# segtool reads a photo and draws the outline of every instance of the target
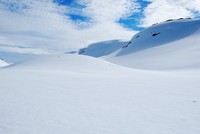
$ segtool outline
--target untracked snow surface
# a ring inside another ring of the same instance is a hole
[[[112,64],[102,60],[86,56],[70,55],[52,55],[39,57],[32,60],[25,61],[5,68],[0,69],[0,134],[92,134],[185,134],[199,134],[200,130],[200,78],[200,70],[164,71],[148,71],[131,69]]]
[[[124,45],[116,41],[118,45],[113,44],[115,41],[98,43],[85,48],[82,55],[72,54],[37,56],[29,56],[33,59],[28,59],[24,56],[25,61],[20,60],[20,55],[15,58],[9,54],[2,53],[3,57],[15,61],[21,61],[8,66],[0,68],[0,134],[200,134],[200,59],[200,20],[196,20],[180,19],[155,25],[135,35],[132,40]],[[100,57],[102,58],[94,58],[88,56]],[[0,67],[2,62],[0,59]]]

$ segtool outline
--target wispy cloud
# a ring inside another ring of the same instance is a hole
[[[1,35],[0,44],[5,45],[0,47],[5,51],[13,51],[17,50],[18,52],[27,53],[33,52],[35,49],[36,53],[42,53],[44,50],[44,53],[61,52],[71,49],[77,48],[92,42],[105,40],[116,39],[129,39],[136,32],[125,28],[116,22],[119,18],[123,17],[127,17],[137,11],[138,4],[131,0],[121,0],[117,1],[113,0],[80,0],[74,1],[83,7],[77,7],[60,5],[50,0],[0,0],[0,15],[1,19],[0,28],[0,37]],[[80,15],[89,17],[91,19],[88,21],[75,21],[70,18],[69,14],[73,14],[72,13]],[[79,25],[88,26],[83,28],[79,29]]]
[[[89,16],[93,21],[98,23],[106,21],[113,22],[117,21],[121,18],[125,17],[129,17],[131,15],[136,12],[138,12],[138,9],[140,6],[136,1],[132,0],[95,0],[77,0],[77,3],[83,6],[85,8],[82,8],[82,15]]]
[[[200,16],[200,0],[145,0],[151,2],[144,10],[144,17],[141,21],[141,25],[145,27],[148,26],[149,26],[155,23],[164,21],[168,19],[174,19],[183,17],[195,17]]]

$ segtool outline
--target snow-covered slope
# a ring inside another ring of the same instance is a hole
[[[105,59],[118,64],[133,68],[146,69],[167,69],[190,68],[200,68],[200,61],[198,57],[200,57],[200,19],[184,19],[180,20],[176,20],[168,22],[164,22],[150,27],[142,31],[137,34],[131,39],[130,43],[126,45],[121,49],[109,56],[103,58]]]
[[[161,72],[138,70],[126,68],[116,65],[107,62],[99,59],[81,55],[49,55],[16,64],[0,70],[0,134],[83,134],[154,134],[158,133],[165,134],[199,134],[200,130],[200,92],[199,88],[200,70],[174,71]]]
[[[88,47],[80,49],[78,53],[82,55],[86,55],[94,57],[99,57],[103,56],[108,55],[123,47],[123,46],[129,42],[126,41],[116,40],[112,40],[110,41],[106,41],[94,43],[89,45]]]
[[[4,60],[0,58],[0,67],[7,66],[8,64],[8,63],[4,61]]]
[[[52,71],[64,71],[73,72],[86,73],[90,73],[95,70],[95,73],[99,73],[98,74],[103,72],[106,70],[111,73],[116,71],[116,69],[119,70],[119,67],[116,65],[112,63],[99,59],[87,56],[76,55],[68,54],[63,54],[59,55],[44,55],[34,58],[30,59],[20,62],[11,65],[6,67],[7,69],[12,70],[29,70]]]

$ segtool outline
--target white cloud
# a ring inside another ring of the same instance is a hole
[[[124,28],[117,23],[116,22],[119,18],[127,16],[135,12],[138,5],[134,4],[135,2],[128,0],[120,0],[117,2],[114,0],[82,0],[76,1],[80,4],[84,5],[86,7],[82,9],[75,9],[71,7],[63,6],[59,6],[50,0],[0,0],[0,15],[1,19],[0,28],[0,45],[2,44],[5,46],[1,46],[0,50],[9,51],[15,51],[20,52],[20,48],[22,53],[29,53],[35,51],[39,51],[33,53],[40,53],[44,51],[44,53],[60,52],[65,51],[71,49],[75,49],[85,45],[89,42],[93,42],[98,41],[114,39],[130,39],[135,32]],[[88,16],[91,18],[91,27],[79,30],[76,25],[66,14],[73,11],[72,10],[77,10],[81,11],[81,14]],[[12,2],[12,8],[10,7]],[[133,8],[129,8],[133,6]]]
[[[138,9],[140,6],[136,1],[132,0],[77,0],[77,4],[78,3],[86,7],[82,10],[83,15],[91,17],[93,20],[94,21],[98,22],[111,21],[116,21],[123,17],[128,17],[128,16],[133,14],[133,13],[138,11]]]
[[[188,17],[194,17],[198,14],[195,13],[200,13],[200,0],[145,0],[152,2],[145,8],[144,13],[144,19],[141,20],[141,25],[143,26],[147,26],[151,25],[155,23],[164,21],[168,19],[172,19]]]

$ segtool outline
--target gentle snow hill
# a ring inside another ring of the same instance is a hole
[[[104,41],[91,44],[88,47],[80,49],[78,53],[78,54],[82,55],[86,55],[94,57],[99,57],[103,56],[108,55],[118,50],[128,43],[127,41],[117,40],[113,40],[109,41]]]
[[[8,63],[4,61],[4,60],[0,58],[0,67],[7,66],[8,64]]]
[[[93,57],[82,55],[62,54],[60,55],[44,55],[33,58],[23,61],[13,64],[9,66],[5,67],[5,69],[14,70],[32,70],[39,71],[37,70],[44,71],[66,71],[77,72],[90,73],[95,71],[95,73],[101,73],[105,71],[109,72],[113,72],[121,70],[119,69],[125,67],[119,67],[119,66],[101,59],[98,59]]]
[[[109,63],[100,59],[81,55],[51,55],[43,56],[16,64],[9,67],[0,69],[0,134],[199,134],[200,130],[200,82],[200,70],[162,71],[149,71],[130,69]]]
[[[195,20],[189,19],[185,19],[183,20],[175,20],[169,21],[154,25],[140,32],[133,36],[130,42],[130,44],[125,45],[123,49],[117,54],[119,55],[124,55],[135,52],[153,47],[155,47],[179,40],[187,37],[193,34],[200,29],[200,19]]]
[[[200,61],[198,57],[200,57],[200,19],[184,19],[180,20],[175,20],[161,23],[150,27],[140,32],[133,37],[130,42],[121,49],[106,57],[104,59],[121,65],[133,68],[146,69],[154,69],[152,70],[161,69],[173,69],[200,68]]]

